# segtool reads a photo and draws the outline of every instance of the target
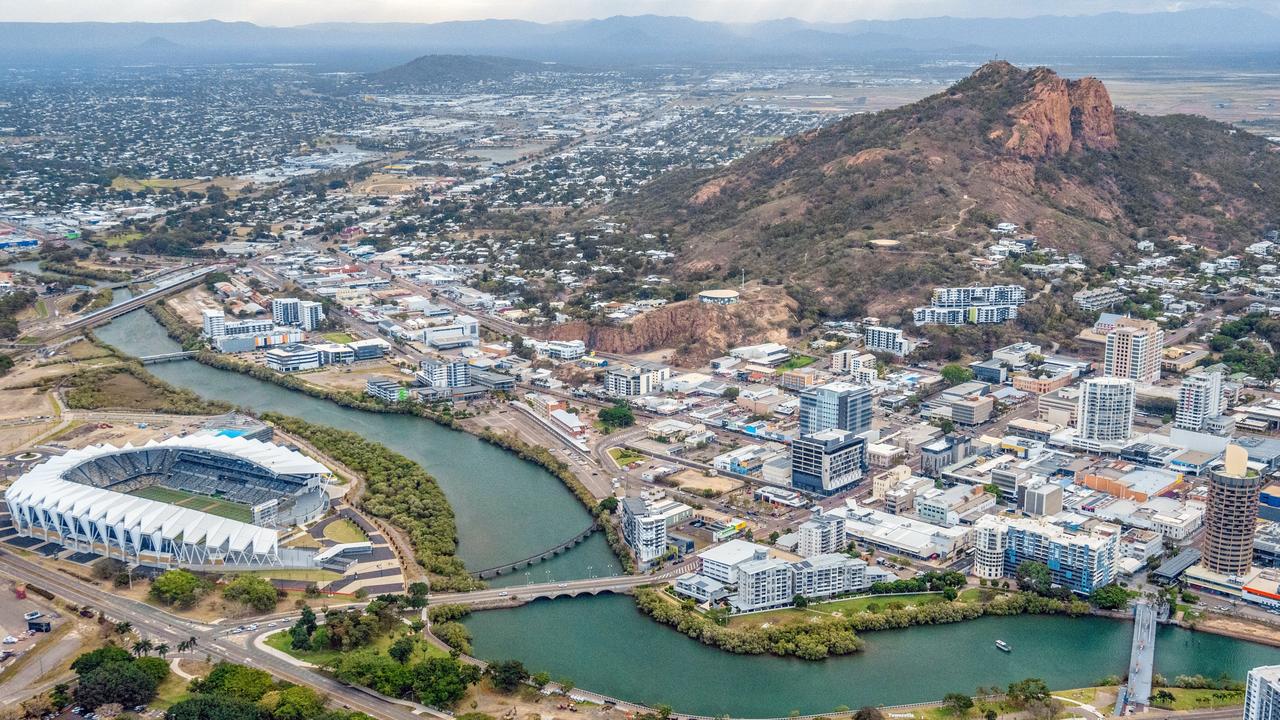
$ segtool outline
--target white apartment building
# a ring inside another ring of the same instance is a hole
[[[1243,720],[1280,720],[1280,665],[1255,667],[1247,673]]]
[[[833,373],[842,374],[850,374],[857,370],[869,370],[874,372],[878,366],[875,356],[855,349],[844,349],[831,354],[829,368]]]
[[[1206,432],[1207,421],[1222,414],[1223,404],[1222,377],[1219,372],[1203,372],[1185,376],[1181,382],[1175,422],[1175,427],[1196,432]]]
[[[1097,450],[1106,445],[1124,444],[1132,435],[1135,409],[1136,391],[1134,380],[1113,377],[1090,378],[1082,383],[1077,412],[1077,444],[1087,449]]]
[[[867,589],[871,585],[867,580],[867,565],[865,561],[837,553],[812,556],[791,566],[794,574],[793,587],[795,593],[810,599],[829,597]]]
[[[457,388],[471,385],[470,372],[470,365],[464,360],[423,360],[420,364],[420,371],[414,376],[424,385],[435,388]]]
[[[667,547],[667,523],[662,514],[651,511],[649,504],[641,497],[629,497],[622,500],[622,526],[624,539],[634,552],[639,563],[643,566],[648,566],[663,556]]]
[[[203,334],[210,339],[225,336],[225,314],[222,310],[207,309],[202,312],[203,322]]]
[[[738,569],[742,564],[755,558],[756,554],[760,552],[767,554],[768,548],[745,540],[733,539],[697,554],[700,564],[700,574],[727,585],[737,584]]]
[[[845,522],[843,517],[823,514],[819,508],[810,519],[800,525],[798,531],[799,538],[798,553],[804,558],[841,552],[848,544],[845,534]]]
[[[654,364],[627,365],[611,366],[605,371],[604,388],[607,393],[616,397],[632,397],[648,395],[660,390],[663,382],[670,378],[670,367]]]
[[[738,612],[747,612],[791,606],[795,594],[794,585],[794,573],[790,563],[781,559],[763,557],[747,561],[738,567],[738,591],[732,603]]]
[[[1107,335],[1104,359],[1103,374],[1110,377],[1125,378],[1144,384],[1153,384],[1160,379],[1164,333],[1154,321],[1129,318],[1121,318]]]
[[[301,316],[300,309],[301,301],[296,298],[272,298],[271,305],[272,319],[275,324],[280,325],[298,325],[301,321]]]
[[[314,301],[301,301],[299,304],[299,323],[304,331],[313,331],[317,329],[325,318],[322,303]]]
[[[1053,582],[1077,593],[1087,595],[1095,589],[1111,583],[1116,577],[1120,548],[1121,530],[1119,526],[1101,523],[1088,533],[1075,532],[1041,519],[986,515],[979,518],[973,529],[973,540],[976,549],[972,574],[989,579],[1012,576],[1022,562],[1031,561],[1043,563],[1051,569]]]
[[[908,355],[915,349],[916,343],[905,338],[902,329],[868,325],[864,327],[864,347],[870,351],[878,351],[890,353],[896,356],[901,357]]]

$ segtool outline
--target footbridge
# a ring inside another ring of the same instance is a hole
[[[144,365],[148,365],[185,360],[193,358],[198,354],[196,351],[180,351],[175,352],[144,356],[141,356],[137,359]]]
[[[472,577],[483,580],[492,578],[527,568],[559,555],[583,542],[599,529],[599,525],[594,522],[585,529],[569,539],[552,548],[515,562],[471,572]]]
[[[1127,683],[1122,689],[1116,703],[1116,716],[1123,715],[1126,707],[1130,707],[1141,713],[1149,707],[1152,684],[1157,618],[1157,609],[1145,600],[1139,600],[1134,607],[1134,627]]]

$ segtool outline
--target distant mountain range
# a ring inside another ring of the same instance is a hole
[[[999,55],[1187,53],[1234,54],[1273,51],[1280,46],[1280,18],[1254,10],[1217,8],[1142,14],[1110,13],[1088,16],[1046,16],[1017,19],[947,17],[838,23],[817,23],[786,19],[747,24],[707,22],[681,17],[631,16],[543,24],[516,20],[489,20],[434,23],[331,23],[286,27],[266,27],[244,22],[140,23],[0,23],[6,41],[0,49],[0,61],[16,66],[81,60],[138,63],[167,59],[184,62],[213,61],[315,62],[327,67],[346,65],[345,69],[374,70],[426,54],[479,54],[600,66],[716,62],[852,61],[885,56],[934,56],[987,59]]]

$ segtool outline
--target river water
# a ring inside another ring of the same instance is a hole
[[[840,705],[895,704],[935,700],[949,692],[973,692],[978,685],[1001,685],[1030,676],[1041,677],[1053,688],[1085,686],[1109,674],[1123,675],[1128,661],[1131,623],[1100,618],[1014,617],[864,634],[866,649],[854,655],[815,662],[764,656],[738,656],[707,647],[639,614],[630,598],[609,595],[538,602],[512,609],[479,612],[466,619],[477,655],[489,659],[520,658],[531,671],[544,671],[595,691],[632,701],[669,704],[680,712],[758,717],[830,712]],[[417,461],[438,479],[458,517],[460,556],[472,570],[514,561],[557,544],[585,526],[590,516],[554,477],[504,451],[418,418],[347,409],[244,376],[187,361],[149,366],[150,371],[171,384],[255,410],[272,410],[363,434]],[[1156,671],[1171,679],[1178,674],[1230,675],[1240,679],[1250,667],[1280,662],[1280,650],[1214,635],[1162,627],[1157,636]],[[618,573],[617,563],[599,534],[559,557],[493,583],[500,585],[564,580]],[[144,310],[122,316],[96,332],[105,341],[137,356],[180,349]],[[994,648],[996,638],[1011,643],[1015,652],[1005,655]]]
[[[463,621],[473,634],[475,654],[488,659],[519,658],[531,672],[546,670],[555,678],[567,677],[583,688],[632,701],[669,704],[679,712],[740,717],[783,717],[795,709],[803,714],[830,712],[837,707],[936,701],[948,692],[974,693],[978,686],[1004,685],[1027,677],[1041,677],[1053,688],[1085,687],[1108,675],[1125,675],[1133,626],[1128,622],[1093,617],[1017,616],[861,634],[867,645],[860,653],[816,662],[770,656],[735,655],[704,645],[642,615],[627,596],[600,596],[541,601],[513,609],[478,612]],[[1178,674],[1231,675],[1242,680],[1249,667],[1280,662],[1280,649],[1169,627],[1158,630],[1155,670],[1171,680]],[[1002,653],[993,644],[999,638],[1013,646],[1013,653]]]
[[[372,413],[342,407],[236,373],[187,361],[149,365],[150,372],[176,386],[191,389],[206,398],[225,401],[257,411],[274,411],[361,434],[413,459],[436,477],[455,511],[459,537],[458,555],[475,571],[528,557],[557,545],[586,527],[592,520],[584,508],[556,478],[536,466],[462,432],[449,430],[426,420],[404,415]],[[490,583],[495,585],[562,580],[618,573],[618,564],[599,533],[581,545],[552,560]],[[175,352],[180,348],[150,315],[141,310],[126,314],[95,331],[103,341],[136,356]]]

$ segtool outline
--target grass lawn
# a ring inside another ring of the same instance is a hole
[[[144,233],[136,232],[128,232],[113,234],[103,238],[103,242],[109,247],[118,247],[126,245],[130,242],[142,238]]]
[[[880,595],[851,598],[824,603],[812,604],[806,609],[791,608],[752,614],[736,616],[730,619],[730,627],[736,627],[780,623],[800,619],[813,619],[838,613],[848,615],[867,611],[869,605],[876,603],[882,608],[892,602],[898,602],[904,605],[921,605],[944,601],[941,592],[903,595]]]
[[[291,647],[291,637],[286,627],[286,630],[269,635],[264,642],[269,646],[303,661],[322,666],[331,665],[343,654],[341,650],[296,650]],[[446,657],[447,653],[443,650],[432,646],[424,640],[420,640],[410,663],[417,662],[433,656]],[[406,627],[401,630],[380,637],[370,645],[360,649],[372,649],[384,653],[396,639],[412,631]]]
[[[318,569],[280,569],[276,570],[258,570],[247,573],[270,579],[307,581],[319,583],[327,582],[341,578],[341,574],[333,571]]]
[[[173,705],[189,697],[188,687],[189,681],[175,673],[171,670],[170,674],[160,685],[157,689],[157,695],[148,705],[151,709],[160,710],[166,710]]]
[[[344,517],[325,526],[323,532],[325,537],[339,543],[351,543],[368,541],[367,535],[353,522]]]
[[[625,448],[611,448],[608,452],[611,458],[620,466],[624,466],[636,462],[645,460],[645,456],[641,454]]]
[[[816,358],[810,356],[800,355],[796,355],[777,367],[776,372],[780,374],[786,371],[806,367],[816,362]]]
[[[1176,699],[1171,704],[1164,701],[1156,701],[1155,696],[1161,690],[1156,688],[1153,692],[1152,705],[1175,711],[1181,711],[1236,706],[1244,703],[1244,691],[1205,689],[1164,688],[1169,692],[1173,694]]]
[[[303,533],[283,543],[285,547],[306,548],[318,549],[323,546],[320,542],[307,533]]]
[[[959,592],[958,599],[965,602],[987,602],[1002,594],[1010,592],[995,588],[980,588],[968,588]]]
[[[330,342],[334,343],[343,344],[352,342],[355,338],[351,335],[344,332],[331,332],[322,334],[322,337]]]
[[[49,315],[49,311],[47,305],[42,298],[35,303],[35,312],[38,319],[46,319]]]

